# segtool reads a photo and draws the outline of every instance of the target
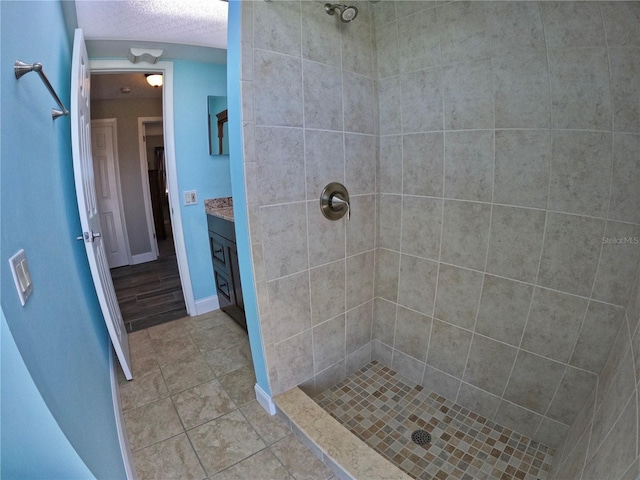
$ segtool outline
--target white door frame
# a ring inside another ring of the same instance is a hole
[[[117,135],[117,118],[107,118],[105,119],[92,119],[91,122],[92,127],[107,127],[111,129],[112,135],[114,171],[116,186],[116,196],[121,219],[122,221],[122,232],[124,239],[125,250],[127,255],[128,263],[132,265],[132,258],[129,241],[125,214],[123,204],[123,199],[121,187],[121,182],[119,166],[118,146]]]
[[[133,64],[127,60],[90,60],[90,66],[92,73],[113,73],[158,72],[164,75],[163,92],[163,124],[167,181],[169,188],[169,202],[174,241],[178,266],[187,312],[191,315],[195,315],[196,311],[194,295],[189,271],[181,217],[175,150],[174,123],[173,94],[174,85],[173,62],[160,61],[152,65]]]
[[[155,232],[155,225],[152,206],[150,190],[148,168],[148,163],[145,136],[145,123],[152,122],[163,122],[163,117],[138,117],[138,140],[139,146],[140,166],[142,178],[142,186],[145,210],[147,221],[148,231],[151,248],[151,252],[154,253],[156,258],[159,254],[157,239],[157,232]]]

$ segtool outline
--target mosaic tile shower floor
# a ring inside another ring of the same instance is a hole
[[[430,391],[419,385],[411,386],[406,379],[384,365],[374,361],[338,384],[317,395],[315,399],[320,406],[375,450],[415,479],[458,479],[543,480],[547,478],[554,452],[546,446],[499,425]],[[419,429],[425,430],[432,435],[431,443],[423,446],[412,443],[411,433]]]

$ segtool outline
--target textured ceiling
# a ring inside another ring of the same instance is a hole
[[[90,57],[125,57],[131,47],[159,49],[165,51],[159,60],[180,59],[222,64],[226,63],[228,3],[221,0],[75,0],[75,19],[79,28],[83,30]],[[162,88],[155,89],[147,84],[143,73],[137,74],[110,74],[92,75],[91,95],[93,100],[106,99],[157,98],[162,97]],[[148,64],[140,62],[141,71]],[[130,89],[130,93],[122,93],[123,88]]]
[[[82,29],[87,40],[122,40],[170,43],[226,49],[228,3],[219,0],[76,0],[77,25]]]

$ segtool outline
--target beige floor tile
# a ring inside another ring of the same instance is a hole
[[[156,368],[148,373],[135,375],[133,379],[120,384],[119,389],[122,410],[124,411],[144,405],[168,396],[169,393],[163,378],[160,368],[156,366]]]
[[[234,333],[227,327],[223,325],[219,325],[208,329],[200,331],[193,335],[193,339],[197,347],[201,350],[212,350],[227,345],[236,344],[241,341],[241,337]]]
[[[170,339],[158,338],[152,340],[153,347],[157,358],[158,363],[162,366],[177,362],[182,360],[186,360],[196,356],[199,352],[190,336],[186,332],[184,335]]]
[[[192,317],[188,317],[184,319],[184,327],[192,336],[198,334],[198,332],[209,329],[213,327],[223,325],[223,319],[218,316],[219,315],[214,315],[214,312],[210,312],[205,314],[197,316]]]
[[[188,431],[188,435],[195,449],[196,453],[204,466],[208,475],[212,475],[229,467],[263,449],[265,445],[248,422],[239,411],[237,410],[212,421]]]
[[[213,317],[217,319],[223,324],[228,325],[232,323],[236,323],[227,313],[222,310],[216,310],[209,313],[213,316],[211,317]]]
[[[210,382],[195,387],[172,396],[173,402],[186,429],[190,429],[219,417],[235,409],[236,406],[223,388],[219,381],[215,379]]]
[[[149,336],[152,340],[159,339],[169,340],[175,338],[185,335],[188,332],[185,328],[185,319],[178,319],[147,328]]]
[[[306,447],[301,443],[295,435],[289,434],[284,438],[269,447],[275,455],[290,473],[298,480],[324,480],[328,479],[332,476],[332,472]]]
[[[139,480],[179,479],[188,480],[203,480],[206,475],[185,433],[183,433],[146,448],[133,452],[134,462]]]
[[[252,367],[243,367],[219,378],[223,386],[234,402],[239,406],[243,405],[250,402],[255,399],[255,393],[254,386],[256,382],[255,375]]]
[[[150,338],[147,329],[133,332],[127,334],[129,345],[131,349],[142,346],[146,343],[150,344]]]
[[[146,374],[158,367],[155,351],[150,338],[146,330],[142,330],[137,332],[129,333],[128,338],[131,361],[132,372],[134,376]],[[118,380],[126,381],[123,374]]]
[[[298,480],[309,478],[325,480],[324,472],[329,470],[307,450],[306,462],[312,464],[308,469],[321,472],[318,476],[309,476],[308,471],[296,462],[305,462],[304,452],[298,452],[299,445],[284,443],[291,435],[279,418],[269,416],[255,400],[255,378],[248,339],[245,332],[224,312],[218,311],[195,317],[188,317],[129,335],[134,380],[128,382],[119,374],[121,400],[125,418],[125,424],[140,479],[202,479],[207,476],[220,480],[242,479],[271,480],[291,479],[298,473]],[[292,470],[287,473],[286,465],[292,465]],[[288,463],[278,459],[280,454]]]
[[[244,415],[258,433],[264,442],[269,445],[285,437],[290,431],[278,417],[269,415],[255,399],[242,407],[241,410]]]
[[[143,375],[147,373],[151,372],[159,368],[155,353],[154,354],[152,350],[151,353],[143,354],[138,353],[134,354],[131,354],[131,363],[132,375],[135,377],[139,375]]]
[[[234,344],[221,346],[212,350],[204,350],[202,353],[205,359],[216,376],[221,376],[243,367],[252,366],[252,362],[250,349],[248,341],[242,341]]]
[[[127,433],[132,450],[139,449],[153,444],[178,434],[184,431],[175,408],[170,398],[166,398],[161,400],[124,412],[125,424]]]
[[[231,331],[235,333],[242,338],[248,338],[248,332],[234,320],[232,318],[225,314],[226,318],[224,323]]]
[[[280,480],[293,479],[274,455],[267,449],[265,449],[227,469],[211,477],[212,480],[248,480],[252,479],[259,480]]]
[[[185,390],[213,379],[215,376],[202,356],[199,352],[189,357],[161,367],[161,368],[167,387],[172,394]]]

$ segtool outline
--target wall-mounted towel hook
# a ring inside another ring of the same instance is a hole
[[[330,220],[337,220],[346,215],[347,220],[350,220],[350,205],[349,194],[346,188],[341,184],[336,182],[332,182],[325,187],[320,197],[320,207],[324,216]]]
[[[24,75],[32,71],[37,72],[46,87],[60,108],[61,109],[52,109],[52,114],[53,120],[61,116],[69,115],[69,111],[65,107],[44,73],[42,69],[42,64],[38,62],[31,64],[26,63],[19,60],[16,60],[14,64],[14,68],[16,79],[20,79]]]

